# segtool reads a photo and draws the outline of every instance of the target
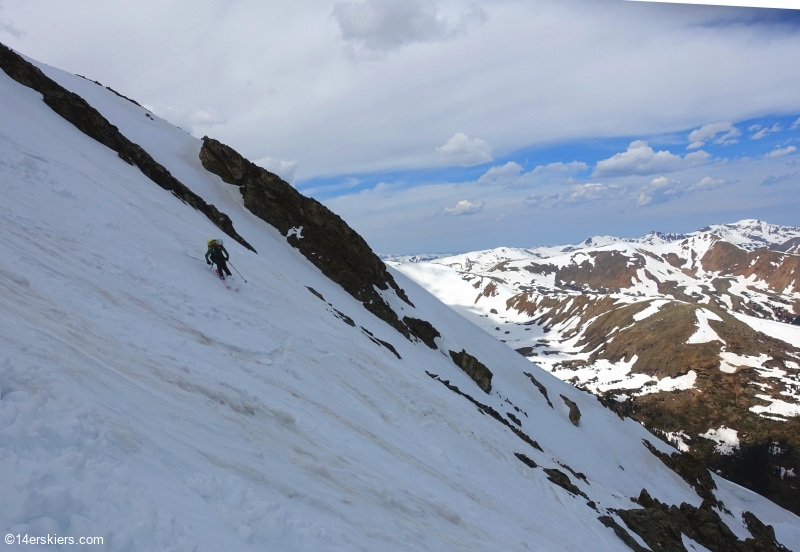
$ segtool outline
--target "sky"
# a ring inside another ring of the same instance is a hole
[[[58,1],[0,0],[0,41],[39,61],[98,81],[130,97],[194,135],[216,137],[333,209],[382,253],[454,253],[501,246],[521,247],[573,243],[592,235],[639,236],[651,230],[686,232],[711,224],[754,218],[800,227],[800,154],[800,11],[606,0],[286,0]]]

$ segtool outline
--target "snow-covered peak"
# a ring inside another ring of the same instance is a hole
[[[712,225],[702,229],[698,233],[712,233],[727,241],[747,250],[751,250],[780,245],[792,239],[800,237],[800,227],[774,225],[764,221],[753,219],[745,219],[735,223]]]

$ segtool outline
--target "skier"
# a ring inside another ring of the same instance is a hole
[[[217,267],[217,273],[222,280],[224,280],[226,275],[231,276],[232,274],[226,264],[229,259],[228,251],[224,248],[222,239],[213,239],[208,242],[208,250],[205,257],[207,264],[211,265],[212,261]]]

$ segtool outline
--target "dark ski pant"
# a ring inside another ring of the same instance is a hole
[[[217,267],[217,272],[220,278],[224,279],[224,275],[232,276],[232,274],[227,266],[226,262],[223,258],[219,260],[214,260]]]

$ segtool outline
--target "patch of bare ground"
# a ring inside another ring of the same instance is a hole
[[[558,266],[550,264],[544,264],[532,263],[529,265],[524,267],[524,269],[532,274],[543,275],[553,274],[558,272]]]
[[[631,417],[657,432],[683,432],[690,437],[685,442],[704,464],[718,473],[771,499],[784,507],[800,515],[800,478],[785,474],[800,474],[800,419],[772,420],[750,411],[752,406],[769,404],[756,396],[765,394],[790,401],[782,394],[788,387],[778,379],[765,377],[755,368],[743,366],[731,374],[720,370],[722,348],[734,354],[756,358],[763,354],[771,357],[762,366],[787,370],[785,361],[797,361],[790,353],[800,356],[800,350],[756,331],[716,305],[698,305],[695,299],[668,302],[656,313],[643,320],[635,321],[633,316],[648,307],[649,303],[617,304],[611,298],[595,295],[547,297],[522,294],[509,299],[508,307],[523,312],[538,313],[537,321],[546,328],[578,316],[584,334],[578,344],[584,352],[593,351],[588,364],[604,359],[614,362],[638,357],[631,372],[644,373],[659,379],[683,376],[692,370],[696,373],[695,388],[635,396],[620,404],[611,398],[624,390],[610,391],[600,400],[622,415]],[[715,450],[716,442],[698,436],[723,426],[737,430],[741,448],[733,454],[725,457]],[[712,311],[722,322],[712,320],[708,323],[722,341],[694,344],[686,344],[697,329],[697,309]],[[588,361],[577,360],[558,363],[560,369],[584,367]],[[724,279],[716,279],[714,289],[726,290],[729,282]],[[777,450],[772,443],[782,443],[780,456],[768,452]]]
[[[487,297],[485,298],[493,297],[498,295],[497,287],[496,283],[492,281],[485,287],[481,293],[479,293],[474,302],[475,304],[479,301],[481,297]]]
[[[748,277],[753,276],[766,282],[771,289],[781,292],[791,286],[791,292],[800,292],[800,256],[790,255],[764,249],[748,252],[737,247],[727,242],[719,241],[714,244],[706,253],[701,260],[704,269],[732,275]]]
[[[686,374],[691,370],[706,371],[718,368],[721,343],[715,342],[689,346],[685,343],[696,330],[695,306],[678,302],[671,302],[661,307],[658,312],[643,320],[636,322],[633,316],[647,307],[647,303],[620,306],[602,315],[587,328],[578,344],[586,351],[595,351],[590,358],[591,363],[601,357],[612,362],[631,359],[634,355],[638,357],[632,371],[662,378],[667,376],[674,377]],[[615,338],[608,344],[608,338],[612,333]]]
[[[617,251],[602,251],[589,253],[593,258],[594,264],[587,260],[579,265],[575,264],[566,266],[558,270],[555,277],[556,285],[570,284],[585,285],[593,289],[602,290],[618,290],[630,287],[632,279],[637,276],[637,271],[645,266],[645,258],[641,255],[636,255],[632,258],[628,257]]]
[[[668,263],[675,268],[679,269],[685,264],[685,260],[681,258],[675,253],[668,253],[661,256]]]

